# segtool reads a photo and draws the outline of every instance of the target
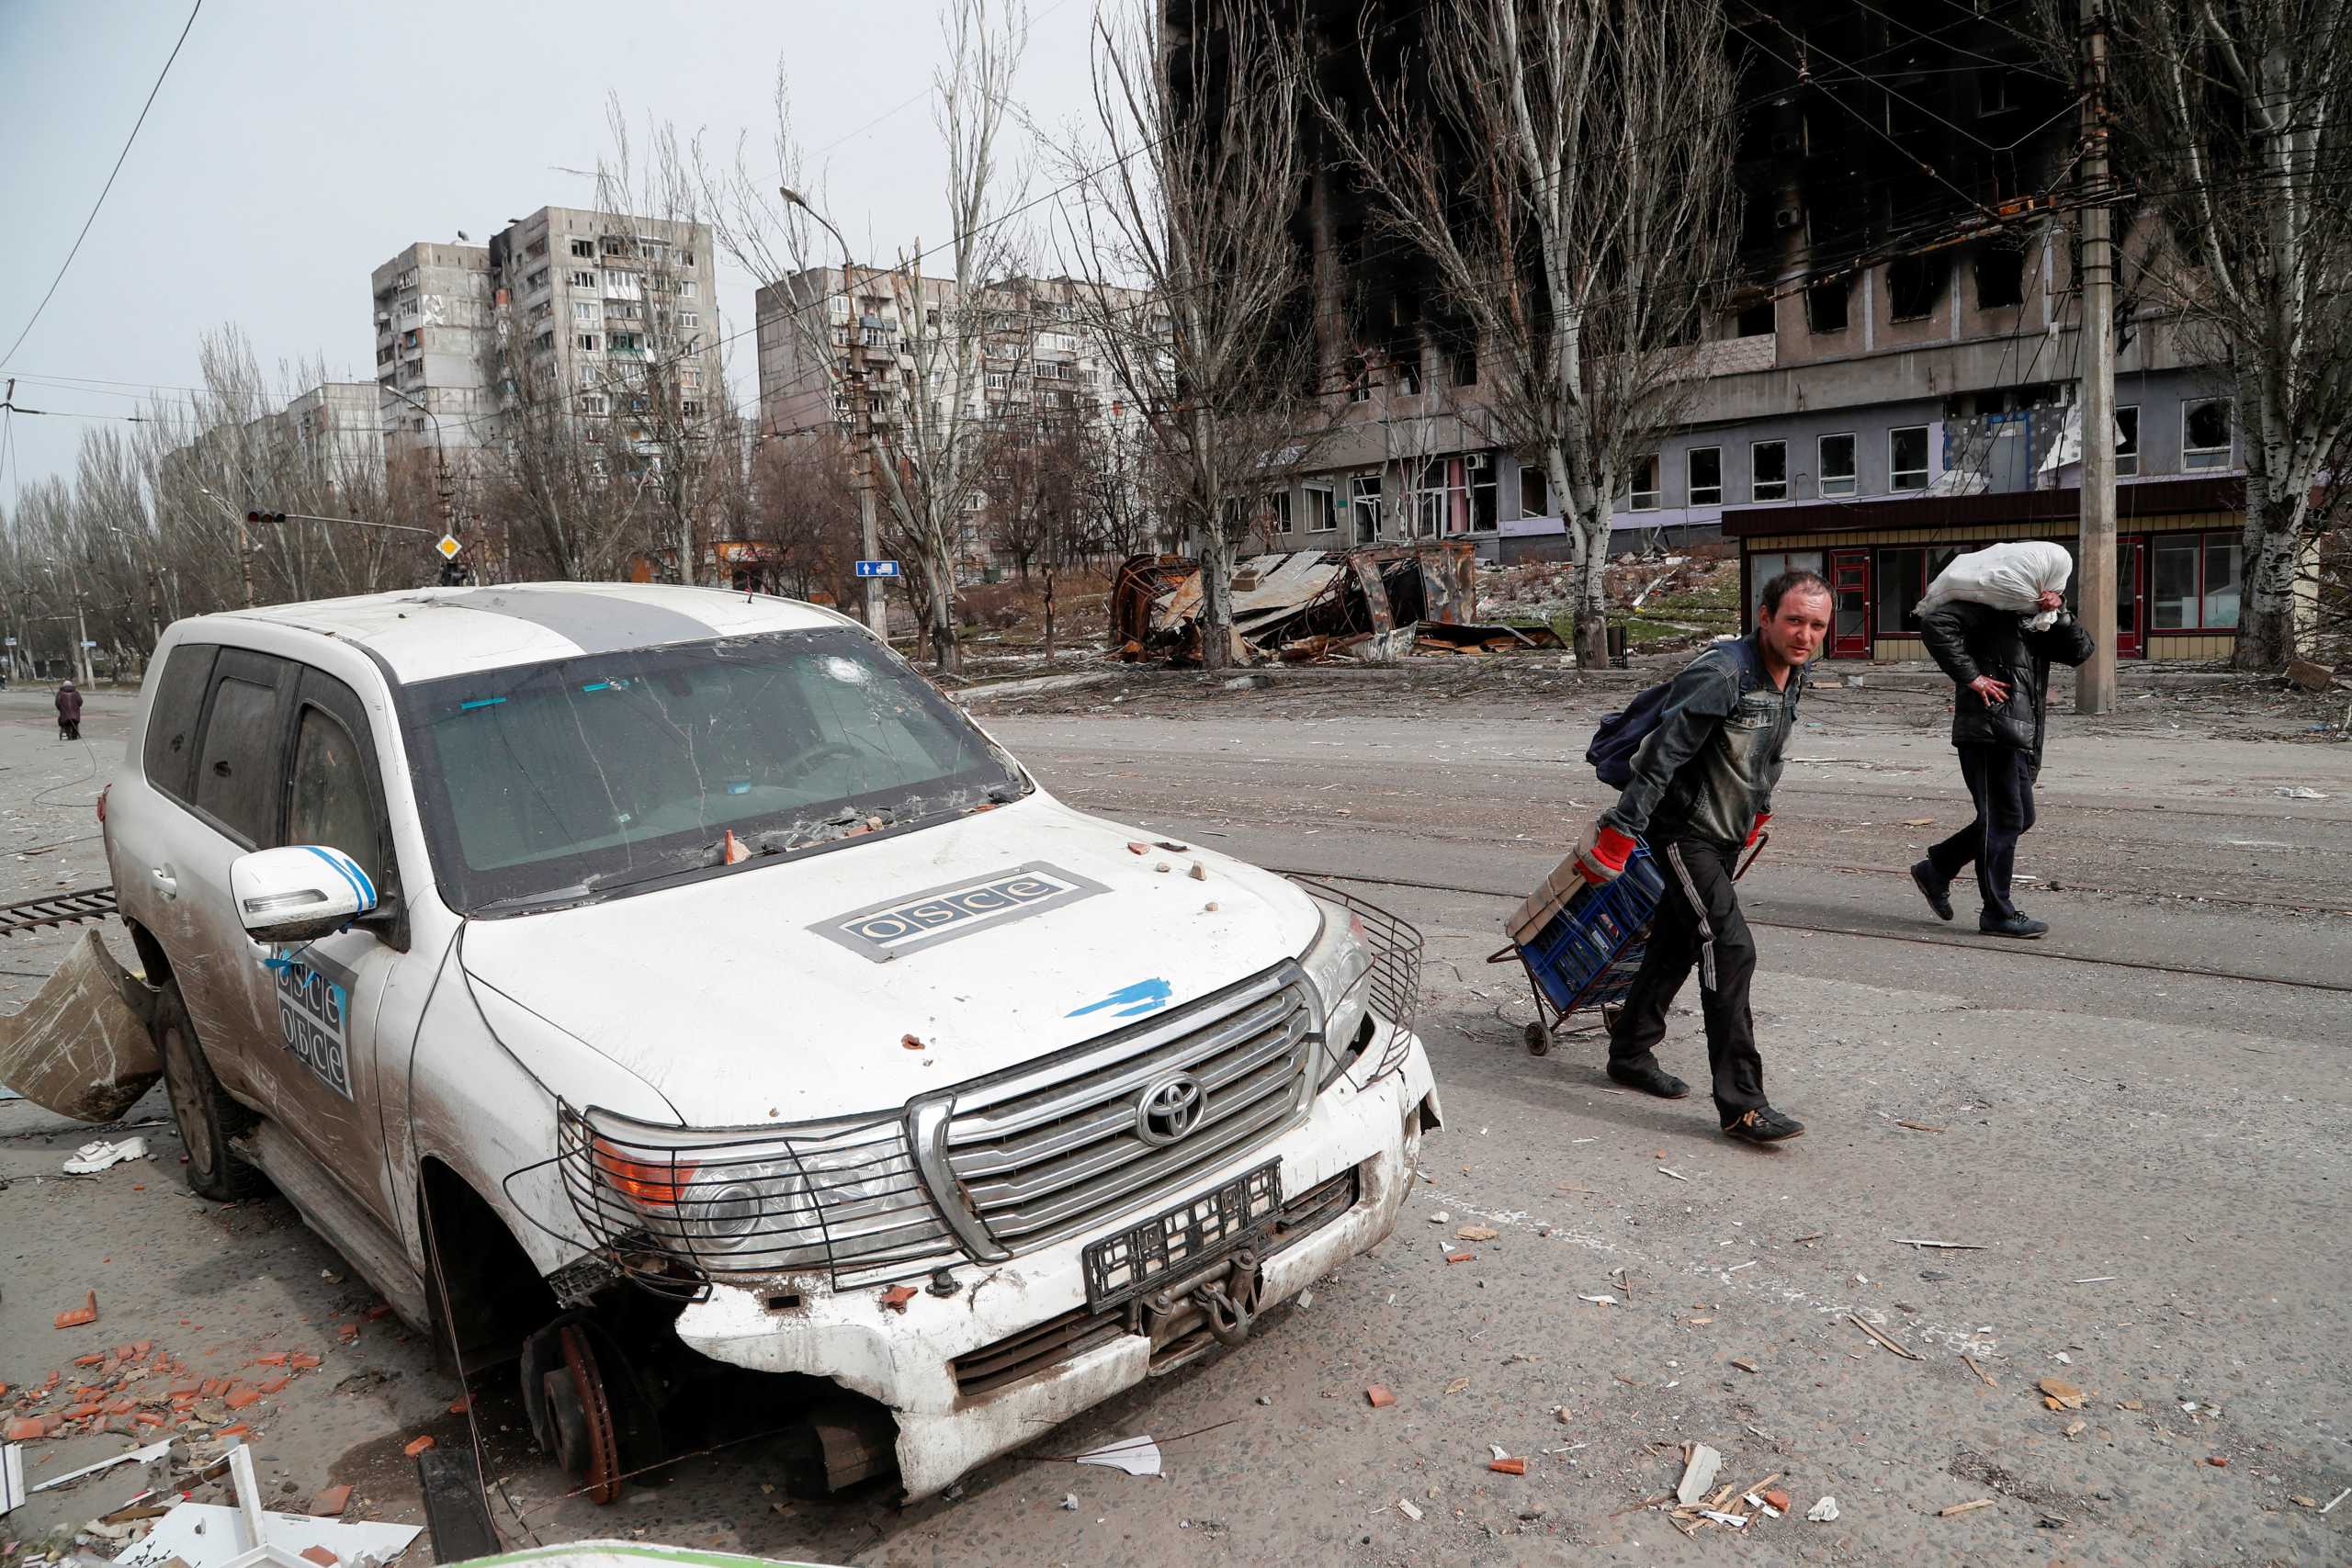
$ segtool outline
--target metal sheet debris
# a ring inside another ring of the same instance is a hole
[[[0,1077],[22,1097],[58,1114],[82,1122],[103,1122],[119,1118],[157,1080],[163,1068],[148,1029],[153,997],[142,980],[116,962],[94,931],[85,932],[38,993],[22,1010],[0,1018]]]
[[[1118,1469],[1136,1476],[1157,1476],[1162,1473],[1162,1453],[1154,1439],[1147,1434],[1117,1440],[1093,1450],[1074,1456],[1075,1462]]]
[[[1272,658],[1298,663],[1343,658],[1385,662],[1406,653],[1480,655],[1510,649],[1562,647],[1550,628],[1475,625],[1477,598],[1475,547],[1465,541],[1450,540],[1385,547],[1252,555],[1236,560],[1230,592],[1237,655],[1242,663]],[[1162,657],[1177,664],[1199,663],[1203,588],[1198,559],[1144,554],[1123,562],[1110,595],[1112,640],[1128,660]]]

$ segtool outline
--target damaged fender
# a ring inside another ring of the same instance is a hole
[[[27,1006],[0,1019],[0,1080],[42,1108],[77,1121],[100,1123],[119,1118],[160,1078],[163,1066],[150,1031],[155,995],[143,979],[118,964],[94,931],[87,930]]]

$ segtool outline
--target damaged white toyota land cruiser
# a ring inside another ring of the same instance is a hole
[[[397,1309],[468,1371],[519,1359],[523,1398],[538,1439],[605,1501],[628,1471],[721,1427],[793,1430],[780,1463],[801,1491],[890,1473],[918,1497],[1114,1393],[1246,1337],[1260,1314],[1391,1233],[1438,1100],[1413,1021],[1419,935],[1353,898],[1091,818],[1054,800],[959,710],[854,622],[790,601],[680,588],[554,584],[386,594],[190,619],[164,637],[103,818],[120,911],[155,988],[153,1032],[196,1190],[227,1198],[264,1173]]]

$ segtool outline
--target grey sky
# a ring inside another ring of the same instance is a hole
[[[590,205],[593,182],[558,169],[592,169],[606,144],[605,94],[616,90],[637,125],[651,113],[730,153],[738,132],[750,132],[762,170],[769,166],[774,73],[780,56],[792,81],[796,121],[826,173],[833,217],[854,241],[873,237],[878,252],[945,233],[938,151],[923,92],[941,52],[934,0],[770,0],[764,4],[571,0],[565,4],[208,0],[88,239],[39,323],[4,371],[18,378],[17,402],[38,408],[121,414],[140,409],[141,388],[62,382],[64,377],[179,387],[197,382],[197,335],[226,321],[245,329],[265,368],[321,355],[335,379],[372,379],[371,269],[413,241],[487,236],[543,204]],[[0,163],[0,208],[11,242],[0,249],[0,349],[15,337],[57,270],[188,15],[182,0],[0,0],[0,105],[6,106],[7,152]],[[1029,118],[1059,129],[1085,108],[1087,37],[1095,0],[1031,0],[1032,37],[1018,98]],[[0,505],[12,509],[17,480],[70,471],[83,419],[18,417]],[[723,269],[719,293],[729,333],[752,323],[752,280]],[[748,338],[729,349],[738,395],[748,397],[754,366]]]

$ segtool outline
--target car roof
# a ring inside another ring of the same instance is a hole
[[[761,634],[856,624],[832,611],[794,600],[715,589],[634,583],[554,581],[461,588],[426,588],[233,611],[198,618],[187,633],[198,637],[224,623],[256,622],[303,630],[360,645],[376,655],[402,684],[574,656]]]

